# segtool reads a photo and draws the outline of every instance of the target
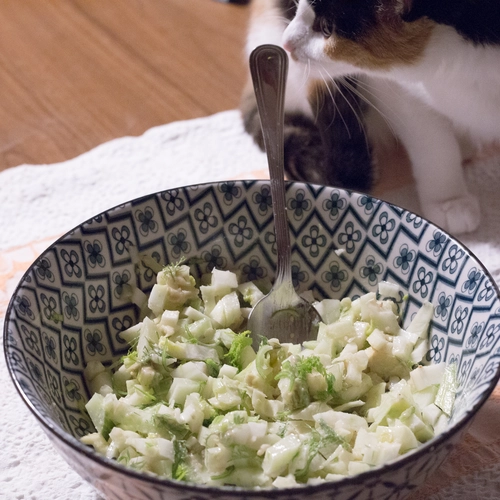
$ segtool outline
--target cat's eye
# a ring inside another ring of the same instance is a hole
[[[324,17],[320,19],[319,23],[319,27],[322,34],[327,38],[331,36],[333,31],[332,24]]]

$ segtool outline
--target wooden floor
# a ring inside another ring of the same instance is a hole
[[[127,135],[138,135],[155,125],[209,115],[216,112],[237,107],[245,78],[246,68],[243,51],[249,7],[206,0],[3,0],[0,4],[0,170],[25,163],[36,164],[59,162],[74,157],[110,139]]]
[[[1,0],[0,9],[0,171],[22,164],[42,164],[60,162],[74,157],[102,143],[118,137],[141,134],[151,127],[174,121],[206,116],[238,106],[247,71],[247,65],[243,50],[249,17],[249,6],[224,3],[214,0]],[[406,160],[392,159],[382,161],[379,183],[375,192],[406,183],[410,177]]]

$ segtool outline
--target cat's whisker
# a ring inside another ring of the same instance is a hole
[[[267,21],[272,21],[274,22],[278,21],[286,26],[291,23],[290,19],[289,19],[284,16],[277,14],[268,14],[270,13],[266,14],[265,19]]]
[[[399,142],[397,134],[393,126],[392,122],[384,112],[371,100],[366,97],[356,86],[356,85],[364,90],[363,91],[375,98],[377,96],[372,92],[370,90],[370,86],[366,83],[360,80],[353,76],[348,76],[343,79],[345,86],[347,87],[369,106],[373,108],[380,116],[384,121],[388,127],[393,137]]]
[[[310,61],[307,61],[307,65],[300,65],[303,66],[303,74],[304,76],[302,82],[300,86],[300,90],[304,90],[306,94],[308,90],[308,86],[310,79],[310,71],[311,73]]]
[[[316,99],[312,99],[312,102],[315,102],[316,108],[314,115],[313,113],[315,126],[318,124],[318,118],[321,113],[321,108],[320,106],[322,101],[321,97],[323,97],[319,88],[315,86],[313,91],[316,93]],[[332,113],[332,118],[330,123],[327,128],[331,126],[335,119],[338,111],[340,115],[340,111],[338,108],[337,104],[333,98],[330,92],[330,96],[332,97],[333,108]],[[329,91],[328,85],[323,76],[322,78],[325,86]]]
[[[332,83],[336,86],[337,90],[347,103],[351,109],[358,122],[360,129],[363,133],[365,139],[365,143],[368,150],[370,149],[370,144],[368,138],[368,133],[365,126],[365,121],[363,118],[363,111],[358,100],[357,103],[358,111],[356,111],[354,107],[351,103],[346,97],[342,91],[340,86],[336,80],[332,78]],[[343,78],[341,79],[346,88],[353,94],[357,96],[362,100],[360,93],[353,85],[347,85]]]
[[[301,79],[301,81],[299,89],[304,92],[307,93],[308,89],[309,79],[309,75],[311,71],[311,66],[310,68],[309,60],[307,64],[308,65],[300,65],[303,66],[302,71],[303,76]]]
[[[341,95],[352,111],[358,123],[366,138],[367,136],[364,121],[361,115],[363,114],[361,108],[358,103],[358,110],[356,110],[349,100],[346,97],[342,91],[336,80],[327,73],[329,79],[331,84],[335,87],[336,91]],[[333,102],[335,103],[335,98],[331,92],[329,85],[326,81],[324,75],[320,70],[320,73],[328,89]],[[352,87],[350,85],[349,90],[353,91],[353,95],[354,94],[359,96],[359,92],[354,92]],[[349,137],[351,136],[350,129],[348,128]]]
[[[306,80],[308,83],[310,78],[311,72],[311,63],[309,59],[307,62],[306,69],[307,73],[306,74]]]
[[[357,91],[360,98],[364,100],[371,108],[373,108],[378,115],[386,126],[389,134],[396,144],[399,144],[400,140],[392,121],[389,118],[386,113],[385,113],[371,101]],[[356,89],[350,89],[354,92],[356,92]],[[346,87],[350,85],[346,83]]]
[[[345,127],[348,134],[349,138],[351,138],[351,131],[344,117],[337,104],[334,96],[331,90],[331,87],[320,69],[319,72],[334,106],[334,109],[338,112],[341,119]],[[329,126],[327,128],[331,126],[334,122],[335,114],[334,114],[331,121]],[[334,81],[332,79],[332,84],[336,85]],[[356,114],[357,119],[359,119]],[[319,115],[319,109],[318,112]]]
[[[364,120],[359,116],[363,114],[363,110],[359,101],[356,101],[358,112],[351,103],[346,97],[342,91],[341,86],[339,85],[337,80],[333,79],[333,83],[334,83],[338,91],[348,104],[352,110],[357,119],[361,129],[364,131]],[[347,85],[343,78],[339,79],[346,88],[355,95],[361,98],[359,91],[352,85]]]
[[[262,23],[266,23],[269,21],[274,21],[272,22],[278,21],[286,26],[290,24],[291,20],[286,14],[286,12],[273,10],[263,13],[260,19]],[[294,9],[290,9],[291,11]]]
[[[350,82],[356,85],[361,88],[368,94],[375,98],[377,98],[376,94],[370,90],[374,87],[371,86],[369,82],[358,78],[353,75],[343,77],[345,82]],[[388,101],[393,97],[393,93],[391,90],[387,90],[387,92],[382,92],[379,86],[377,92],[386,96]],[[372,105],[372,103],[368,98],[367,102]],[[366,96],[362,95],[359,97],[363,97],[366,101]]]

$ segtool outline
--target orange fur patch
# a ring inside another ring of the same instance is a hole
[[[326,45],[325,53],[332,59],[346,61],[361,68],[374,69],[387,69],[393,66],[403,64],[413,64],[421,57],[435,26],[434,22],[424,18],[411,23],[405,23],[398,17],[390,17],[385,16],[380,18],[377,26],[372,29],[363,37],[355,41],[343,38],[336,38]]]

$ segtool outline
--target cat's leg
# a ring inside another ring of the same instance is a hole
[[[375,170],[372,161],[371,149],[365,132],[364,121],[365,106],[353,89],[354,83],[344,84],[340,81],[326,83],[322,81],[306,82],[298,75],[294,75],[294,70],[304,72],[303,68],[295,69],[295,63],[291,61],[291,73],[288,80],[287,97],[285,104],[285,126],[284,133],[285,149],[284,158],[287,177],[294,180],[332,185],[345,188],[366,191],[372,187]],[[261,127],[253,91],[250,84],[245,92],[241,107],[245,129],[253,137],[260,148],[264,149]]]
[[[284,154],[285,170],[288,178],[292,180],[317,183],[324,182],[322,172],[326,170],[325,159],[325,154],[320,133],[309,114],[301,110],[287,108],[285,112],[284,125]],[[260,119],[252,87],[244,93],[241,106],[242,116],[245,130],[251,135],[258,146],[264,151],[264,145]]]
[[[457,234],[474,231],[478,227],[480,220],[479,200],[468,191],[463,171],[461,150],[452,125],[448,119],[431,108],[407,89],[402,88],[399,84],[382,80],[374,80],[371,92],[377,97],[376,104],[389,122],[394,132],[406,148],[412,165],[412,170],[419,198],[422,215],[449,232]]]

